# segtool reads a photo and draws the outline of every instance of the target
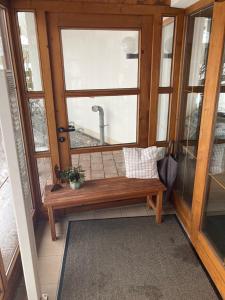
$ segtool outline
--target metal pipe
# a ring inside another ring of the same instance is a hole
[[[96,106],[92,106],[92,111],[95,112],[99,112],[99,120],[100,136],[100,145],[104,145],[105,143],[104,126],[105,128],[104,119],[104,111],[102,107],[100,106],[94,105]]]

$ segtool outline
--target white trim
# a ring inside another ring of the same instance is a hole
[[[28,170],[21,170],[21,162],[18,159],[18,154],[15,133],[15,125],[11,117],[17,118],[17,126],[20,126],[20,119],[16,116],[11,116],[11,104],[7,88],[6,75],[4,71],[0,71],[0,96],[1,102],[0,117],[4,146],[8,165],[13,197],[13,204],[15,215],[21,256],[26,287],[28,298],[30,300],[38,300],[41,298],[39,278],[38,279],[37,256],[31,209],[31,193],[29,197],[25,197],[23,184],[27,184],[29,187],[29,183],[22,182],[22,174]],[[26,164],[24,161],[22,165]]]

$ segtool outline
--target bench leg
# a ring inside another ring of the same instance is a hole
[[[51,233],[52,240],[55,241],[56,239],[55,221],[54,216],[54,212],[52,207],[49,207],[48,210],[48,214],[49,222]]]
[[[159,191],[161,192],[158,192],[156,202],[156,223],[159,224],[162,222],[162,208],[163,196],[163,192]]]
[[[147,209],[153,209],[154,207],[152,197],[152,195],[149,195],[148,194],[146,203]]]

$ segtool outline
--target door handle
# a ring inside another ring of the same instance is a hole
[[[61,127],[57,128],[57,131],[62,133],[63,132],[74,132],[75,131],[75,127],[73,125],[69,125],[68,128]]]

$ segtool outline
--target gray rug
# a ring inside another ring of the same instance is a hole
[[[81,221],[70,222],[58,295],[58,300],[156,300],[160,299],[171,300],[177,299],[182,300],[213,300],[218,298],[209,280],[178,223],[174,216],[167,216],[162,225],[156,225],[154,217],[125,218]]]

